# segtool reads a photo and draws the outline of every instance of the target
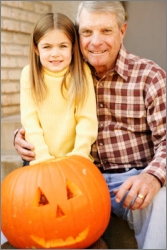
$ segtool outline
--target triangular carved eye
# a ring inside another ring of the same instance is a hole
[[[38,204],[39,206],[41,205],[44,206],[42,205],[47,205],[49,203],[45,195],[41,193],[40,200]]]
[[[72,182],[68,180],[66,180],[66,186],[67,194],[67,198],[68,200],[76,197],[82,195],[82,193],[80,189]]]
[[[34,206],[43,206],[49,204],[49,203],[45,195],[39,187],[38,187],[35,198],[34,202]]]

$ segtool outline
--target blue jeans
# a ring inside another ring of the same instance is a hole
[[[144,209],[140,210],[134,210],[132,211],[128,208],[124,208],[122,205],[126,195],[120,203],[115,202],[115,195],[113,192],[113,190],[118,188],[128,177],[139,174],[142,171],[140,170],[133,169],[127,172],[119,174],[103,174],[109,188],[112,205],[112,212],[118,216],[124,218],[122,219],[127,220],[131,229],[134,229],[135,237],[138,245],[138,249],[166,249],[166,187],[161,188],[150,204]]]

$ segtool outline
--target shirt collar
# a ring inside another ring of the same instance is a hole
[[[125,80],[129,79],[128,78],[128,54],[123,44],[122,44],[117,58],[116,63],[114,70]]]

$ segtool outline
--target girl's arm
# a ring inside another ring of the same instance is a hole
[[[78,106],[76,107],[76,111],[75,115],[77,123],[76,128],[76,135],[74,149],[68,154],[66,155],[80,155],[85,157],[92,161],[93,161],[93,159],[91,155],[90,156],[91,146],[95,141],[97,137],[98,125],[96,111],[96,104],[95,93],[94,89],[92,76],[90,71],[87,65],[86,66],[86,72],[88,81],[87,84],[88,87],[87,90],[85,101],[82,107]]]
[[[32,94],[29,81],[29,66],[27,66],[22,70],[20,85],[21,83],[20,99],[21,117],[21,121],[22,125],[26,131],[25,136],[26,141],[30,143],[34,146],[35,158],[35,160],[31,161],[30,165],[36,164],[36,163],[49,160],[55,158],[49,154],[48,146],[47,145],[44,139],[43,132],[42,128],[41,127],[39,117],[38,118],[37,106],[32,96]]]

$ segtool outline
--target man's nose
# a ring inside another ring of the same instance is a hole
[[[93,33],[91,37],[91,44],[95,46],[98,46],[102,44],[103,43],[103,39],[101,34],[99,33]]]

